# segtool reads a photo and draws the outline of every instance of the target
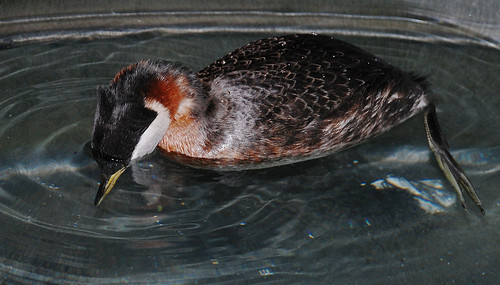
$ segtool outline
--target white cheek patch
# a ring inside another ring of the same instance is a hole
[[[166,131],[170,124],[171,120],[170,115],[168,109],[164,107],[161,103],[153,100],[146,101],[145,107],[154,111],[157,112],[157,116],[154,120],[142,135],[132,154],[131,160],[137,159],[142,157],[152,152],[164,136]]]

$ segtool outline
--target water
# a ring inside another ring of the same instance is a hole
[[[92,205],[98,185],[99,171],[88,151],[95,107],[95,87],[100,84],[107,84],[121,67],[145,58],[162,58],[183,63],[196,71],[224,54],[250,41],[270,35],[245,33],[217,33],[165,35],[151,33],[111,39],[63,41],[10,47],[0,50],[0,226],[0,281],[24,283],[168,283],[257,283],[262,282],[347,284],[370,283],[494,283],[500,276],[497,270],[500,253],[500,195],[498,191],[500,163],[500,95],[500,51],[492,48],[381,38],[343,37],[402,68],[428,76],[442,127],[449,140],[452,151],[477,188],[487,214],[482,218],[469,200],[470,211],[465,213],[457,201],[454,191],[440,172],[425,142],[421,115],[370,142],[326,158],[276,168],[239,172],[218,172],[194,169],[168,161],[156,153],[135,164],[123,176],[99,209]]]

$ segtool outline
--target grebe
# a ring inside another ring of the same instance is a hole
[[[221,58],[197,73],[193,72],[179,64],[158,60],[144,60],[124,68],[114,78],[108,87],[97,87],[97,106],[91,143],[93,153],[102,173],[102,179],[94,203],[99,205],[131,162],[151,153],[157,146],[167,156],[187,165],[220,169],[262,168],[325,156],[360,143],[397,125],[424,110],[424,120],[428,143],[445,175],[454,187],[462,204],[466,208],[463,192],[467,193],[484,215],[484,210],[472,184],[448,151],[448,144],[439,128],[434,105],[428,100],[425,79],[405,72],[355,46],[332,37],[310,34],[299,35],[288,35],[254,41]]]

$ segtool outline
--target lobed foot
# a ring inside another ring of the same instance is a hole
[[[465,192],[469,195],[480,210],[483,215],[485,214],[482,204],[472,184],[448,150],[449,146],[440,129],[437,119],[435,107],[432,103],[426,108],[424,119],[426,133],[429,146],[435,156],[440,167],[447,178],[456,190],[459,199],[463,207],[467,210],[463,194]]]

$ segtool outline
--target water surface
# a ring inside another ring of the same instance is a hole
[[[217,172],[190,168],[167,160],[156,152],[135,164],[124,173],[113,191],[99,208],[92,206],[100,172],[88,151],[95,108],[96,85],[107,84],[122,67],[142,59],[159,58],[181,62],[196,71],[241,45],[270,34],[240,33],[213,33],[170,35],[150,33],[110,39],[65,41],[6,47],[0,50],[0,226],[0,277],[1,281],[69,283],[209,283],[310,282],[331,284],[380,283],[491,283],[500,277],[497,269],[500,252],[500,196],[498,191],[500,163],[500,51],[495,48],[422,42],[404,39],[341,37],[374,53],[405,70],[413,70],[428,77],[442,127],[449,140],[452,152],[477,188],[487,214],[482,218],[470,200],[468,213],[462,209],[451,186],[444,178],[426,145],[422,116],[418,116],[385,134],[355,148],[321,159],[268,169],[238,172]]]

